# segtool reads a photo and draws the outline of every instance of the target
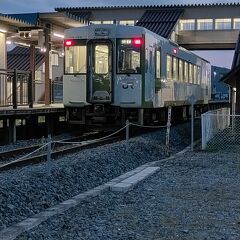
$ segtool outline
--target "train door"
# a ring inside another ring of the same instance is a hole
[[[111,41],[107,40],[92,40],[88,42],[88,66],[87,83],[88,101],[92,103],[112,103],[112,77],[113,79],[112,72],[112,45]]]

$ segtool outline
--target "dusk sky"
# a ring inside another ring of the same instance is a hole
[[[178,0],[120,0],[122,1],[116,0],[87,0],[83,1],[79,0],[67,0],[69,1],[63,0],[0,0],[0,4],[1,8],[0,13],[15,13],[38,12],[49,12],[54,11],[54,8],[59,7],[78,7],[87,6],[85,7],[94,6],[106,6],[112,5],[110,6],[129,5],[146,5],[183,4],[221,3],[232,3],[235,1],[229,0]],[[208,51],[198,51],[197,53],[201,56],[209,60],[213,64],[218,66],[229,67],[231,66],[233,55],[233,51],[212,51],[210,55]],[[240,0],[236,0],[235,2],[239,2]]]

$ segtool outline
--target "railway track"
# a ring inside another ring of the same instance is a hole
[[[105,144],[111,143],[118,140],[122,138],[120,135],[113,137],[105,139],[103,138],[108,134],[101,132],[93,132],[95,133],[90,133],[82,135],[82,136],[65,139],[60,141],[56,141],[51,144],[51,148],[55,148],[51,153],[51,159],[55,159],[66,154],[77,152],[77,151],[96,147]],[[7,170],[13,169],[17,167],[20,167],[45,161],[47,160],[47,146],[43,147],[40,153],[34,153],[34,155],[24,158],[25,155],[37,150],[41,146],[37,144],[32,146],[20,148],[9,151],[1,152],[0,155],[0,172]],[[96,141],[93,140],[98,138],[103,140]],[[76,142],[79,141],[79,143],[70,144],[72,142]],[[14,157],[14,160],[10,159]]]

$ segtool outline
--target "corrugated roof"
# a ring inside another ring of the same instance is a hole
[[[19,18],[16,16],[14,15],[16,14],[9,15],[11,14],[4,14],[0,13],[0,20],[7,23],[17,25],[15,26],[19,25],[23,26],[28,25],[32,25],[31,23],[23,19]]]
[[[216,2],[217,3],[206,3],[186,4],[143,4],[145,3],[134,4],[128,0],[128,3],[116,4],[114,4],[112,0],[111,2],[113,3],[108,3],[104,4],[100,1],[97,3],[95,2],[91,4],[88,0],[88,2],[83,2],[82,6],[80,7],[58,7],[54,9],[57,11],[76,11],[84,10],[105,9],[145,9],[166,8],[186,8],[193,7],[222,6],[240,6],[240,2],[236,2],[228,3],[224,2],[220,3]],[[174,2],[176,1],[171,1]]]
[[[18,19],[18,20],[28,24],[36,26],[37,24],[38,26],[39,18],[39,13],[25,13],[21,14],[7,14],[6,16],[16,19]]]
[[[236,44],[234,56],[232,64],[232,69],[236,68],[236,67],[240,66],[240,34],[239,32],[238,40]]]
[[[87,22],[89,19],[91,15],[91,12],[87,11],[88,12],[78,12],[76,13],[66,12],[66,17],[67,17],[74,20],[82,22]]]
[[[15,48],[7,53],[7,68],[10,69],[15,69],[27,71],[30,70],[30,48],[16,46]],[[37,48],[36,50],[35,63],[36,69],[42,65],[44,61],[44,54],[42,54]]]
[[[219,80],[225,82],[227,84],[233,86],[231,87],[236,87],[236,81],[239,81],[240,67],[240,32],[239,34],[238,41],[237,41],[234,55],[232,64],[231,71],[222,78]]]
[[[159,10],[149,11],[151,10],[146,11],[139,21],[138,21],[136,25],[139,26],[146,28],[151,31],[156,33],[156,34],[160,35],[165,38],[170,38],[171,34],[175,27],[179,19],[182,15],[183,13],[183,9],[167,10],[168,9],[164,10]]]

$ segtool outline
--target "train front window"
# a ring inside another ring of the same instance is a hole
[[[118,41],[118,51],[117,72],[120,73],[133,73],[137,74],[141,73],[140,63],[140,59],[141,45],[142,44],[141,39],[136,39],[134,44],[134,39],[122,39]]]
[[[96,45],[95,48],[95,73],[98,74],[107,74],[109,70],[109,46],[107,45]]]
[[[74,46],[66,46],[65,49],[65,73],[68,74],[85,74],[86,72],[86,46],[84,45],[76,45]]]

